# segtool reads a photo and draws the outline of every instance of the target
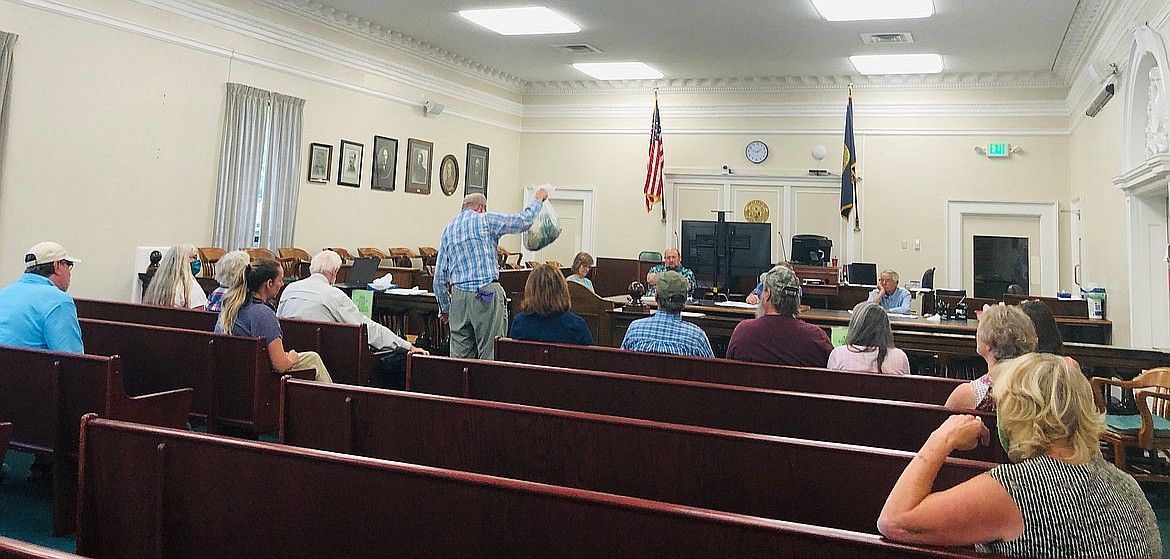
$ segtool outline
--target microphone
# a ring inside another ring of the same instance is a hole
[[[782,261],[789,261],[786,254],[785,243],[782,229],[776,233],[780,236],[781,241]]]

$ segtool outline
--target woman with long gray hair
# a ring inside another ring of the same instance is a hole
[[[845,345],[835,348],[830,354],[828,361],[828,369],[875,372],[890,374],[910,374],[908,358],[904,351],[894,347],[892,332],[888,316],[885,310],[877,304],[869,302],[862,302],[855,306],[853,310]]]
[[[203,310],[207,303],[207,297],[202,288],[195,278],[199,266],[198,253],[193,245],[177,245],[168,250],[155,273],[143,297],[143,303],[155,305],[180,307]]]

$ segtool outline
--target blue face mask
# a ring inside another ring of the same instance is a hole
[[[194,276],[199,276],[201,269],[201,261],[197,259],[190,263],[191,271]]]

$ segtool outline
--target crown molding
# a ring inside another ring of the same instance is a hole
[[[1077,70],[1083,67],[1086,59],[1091,51],[1101,42],[1095,39],[1101,36],[1102,30],[1111,25],[1110,15],[1118,10],[1120,2],[1117,0],[1079,0],[1079,4],[1075,10],[1073,16],[1053,65],[1053,71],[1067,83],[1071,83]],[[1131,5],[1139,3],[1131,0],[1127,3]]]
[[[1069,130],[1063,126],[1058,128],[1004,129],[935,129],[913,128],[873,128],[855,129],[857,136],[940,137],[1053,137],[1069,136]],[[678,127],[664,128],[663,137],[674,135],[699,136],[746,136],[750,135],[763,136],[841,136],[842,126],[828,128],[806,128],[794,129],[772,128],[684,128]],[[647,126],[633,127],[585,128],[548,127],[526,126],[520,131],[525,134],[579,135],[627,135],[644,136],[648,134]]]
[[[859,117],[994,117],[1013,116],[1048,117],[1068,117],[1068,109],[1064,101],[1041,101],[1009,102],[990,101],[955,103],[854,103],[854,114]],[[801,103],[764,102],[760,103],[713,105],[685,105],[663,104],[660,108],[663,118],[784,118],[807,117],[841,117],[846,109],[846,103]],[[620,118],[642,118],[649,114],[650,106],[642,104],[574,104],[570,105],[548,104],[526,104],[522,115],[526,118],[578,118],[589,119]]]

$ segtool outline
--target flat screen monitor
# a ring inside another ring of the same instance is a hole
[[[826,237],[819,235],[802,234],[792,236],[792,262],[799,264],[822,266],[827,264],[831,258],[832,240]]]
[[[968,295],[965,289],[935,289],[934,294],[938,297],[945,297],[964,298]]]
[[[876,286],[878,277],[876,264],[872,263],[852,263],[848,265],[847,272],[848,282],[853,285]]]
[[[726,222],[683,220],[682,225],[682,264],[697,274],[715,274],[717,265],[722,276],[757,276],[771,267],[771,223]]]

